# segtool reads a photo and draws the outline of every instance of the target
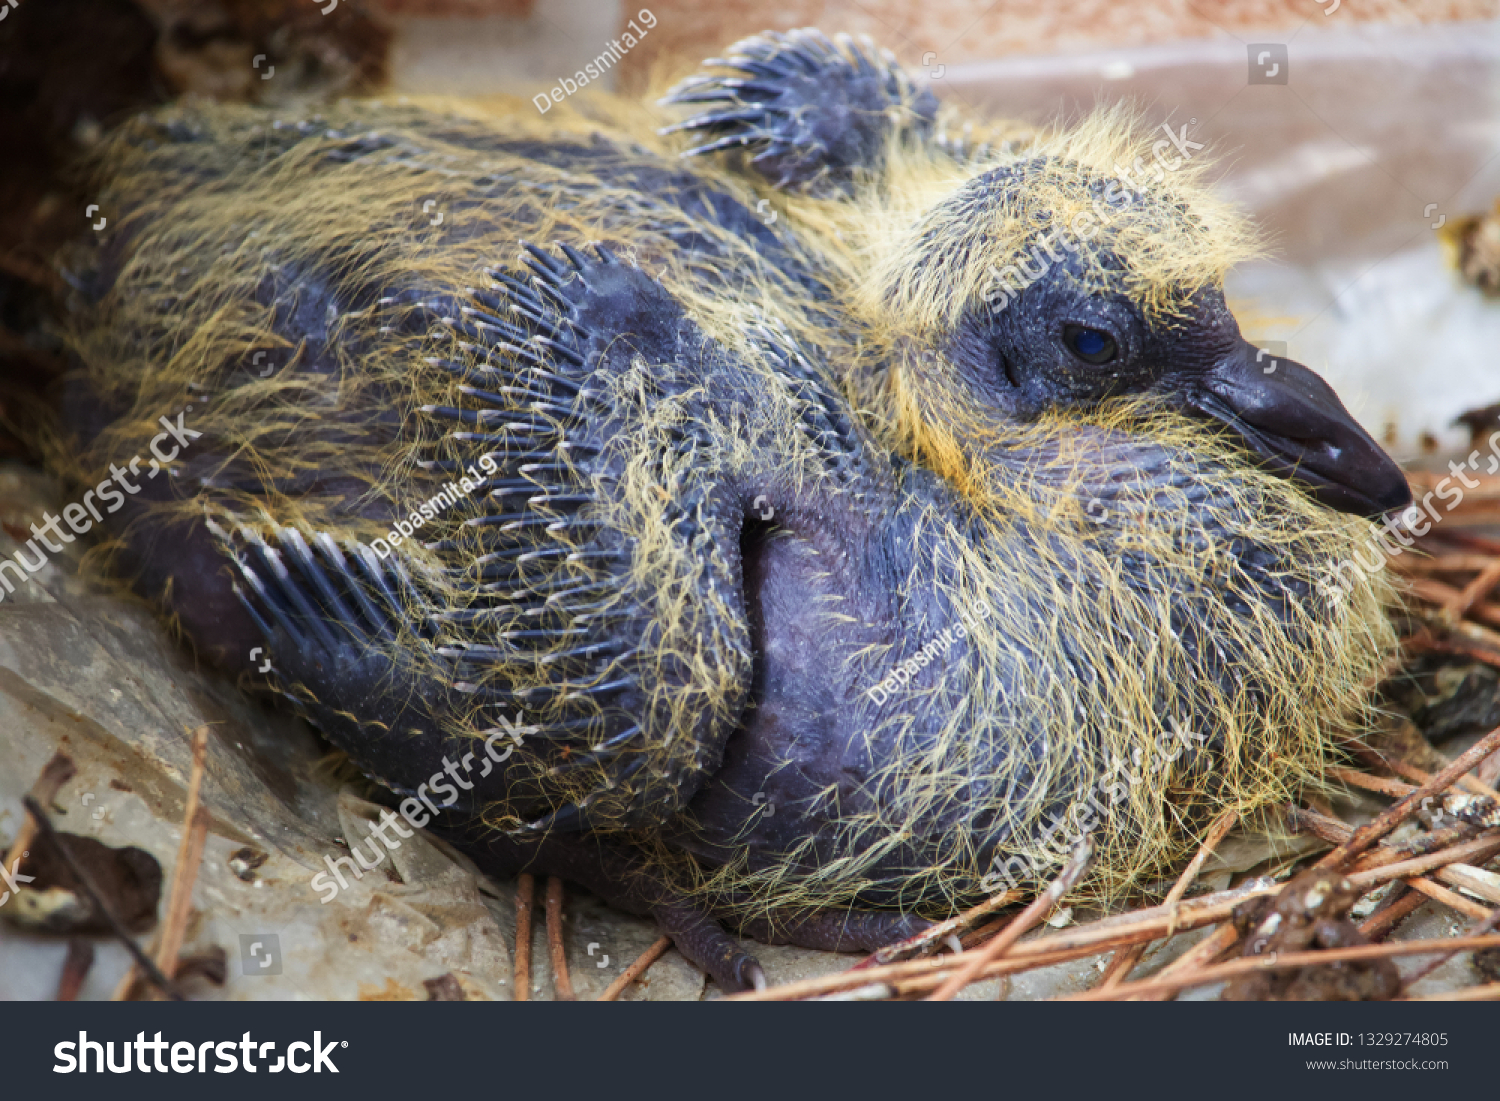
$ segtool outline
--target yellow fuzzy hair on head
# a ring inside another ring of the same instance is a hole
[[[1198,149],[1179,155],[1158,129],[1147,129],[1133,108],[1118,106],[1100,110],[1076,127],[1051,130],[975,166],[937,160],[911,165],[910,172],[927,178],[892,181],[889,211],[874,231],[885,234],[865,288],[865,310],[895,313],[897,323],[918,338],[949,329],[965,311],[1019,285],[1060,248],[1080,251],[1085,260],[1085,291],[1112,290],[1129,296],[1148,316],[1168,314],[1183,297],[1201,288],[1220,285],[1227,268],[1261,253],[1260,241],[1241,214],[1211,193],[1204,178],[1211,159]]]

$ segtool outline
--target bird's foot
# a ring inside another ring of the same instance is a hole
[[[680,83],[661,101],[665,105],[691,105],[708,109],[662,131],[690,133],[701,142],[684,153],[689,156],[729,150],[750,154],[747,168],[777,188],[824,195],[847,194],[857,169],[877,167],[893,125],[925,135],[931,131],[938,104],[930,92],[918,88],[889,52],[841,34],[833,39],[808,28],[783,34],[770,32],[745,39],[731,47],[724,58],[710,59],[705,65],[734,72],[699,74]]]
[[[774,915],[742,921],[739,926],[745,934],[761,942],[774,945],[788,944],[809,949],[840,952],[871,952],[916,936],[931,926],[931,922],[916,916],[892,911],[856,911],[832,910],[786,918]]]
[[[870,952],[909,939],[931,926],[925,919],[890,911],[826,911],[792,917],[775,916],[739,920],[737,924],[742,934],[769,945],[786,945],[832,952]],[[684,956],[711,975],[720,987],[731,992],[766,988],[766,974],[756,957],[725,931],[720,922],[704,910],[690,903],[673,903],[653,908],[653,915]]]
[[[653,916],[684,957],[709,974],[722,989],[732,992],[765,989],[767,982],[764,970],[758,960],[725,931],[720,922],[704,910],[689,902],[675,902],[655,906],[652,911]]]
[[[638,851],[600,834],[582,836],[553,833],[539,838],[499,834],[473,821],[445,835],[486,870],[506,875],[522,871],[562,877],[582,886],[623,911],[652,916],[686,959],[705,971],[724,991],[735,992],[764,988],[768,977],[757,958],[725,930],[726,922],[752,938],[771,945],[791,945],[825,951],[870,952],[916,935],[931,924],[923,919],[890,911],[824,911],[789,915],[775,913],[748,918],[734,914],[732,907],[721,914],[702,900],[676,891],[644,862]]]

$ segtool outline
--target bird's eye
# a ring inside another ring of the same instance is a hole
[[[1103,364],[1115,358],[1118,349],[1115,339],[1105,331],[1075,324],[1069,324],[1064,327],[1064,341],[1069,350],[1085,362],[1096,365]]]

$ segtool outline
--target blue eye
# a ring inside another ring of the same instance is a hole
[[[1118,349],[1116,342],[1110,334],[1104,331],[1079,325],[1069,324],[1064,327],[1064,341],[1069,350],[1086,362],[1095,365],[1103,364],[1115,358]]]

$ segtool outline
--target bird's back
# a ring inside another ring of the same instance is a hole
[[[538,818],[569,827],[659,820],[691,795],[744,708],[751,666],[740,586],[741,491],[826,483],[828,493],[873,492],[881,482],[828,372],[798,353],[790,331],[819,308],[817,267],[794,241],[757,218],[744,190],[710,169],[677,165],[615,125],[541,126],[523,117],[352,103],[300,122],[255,109],[180,108],[135,120],[114,136],[99,173],[119,230],[89,260],[73,347],[84,368],[72,391],[74,422],[101,428],[70,466],[85,485],[146,450],[161,414],[183,411],[192,442],[119,515],[123,563],[229,668],[247,670],[258,633],[277,633],[275,678],[371,774],[404,792],[466,737],[481,745],[500,718],[517,716],[542,732],[464,802],[512,824]]]

